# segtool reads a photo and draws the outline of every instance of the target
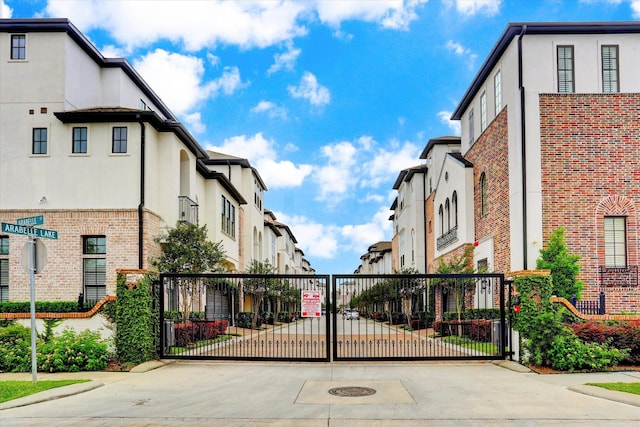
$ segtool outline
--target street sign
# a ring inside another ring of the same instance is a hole
[[[34,266],[31,266],[31,253],[30,253],[32,244],[29,242],[24,245],[22,251],[22,256],[21,260],[23,266],[27,272],[31,272],[31,268],[35,269],[34,273],[39,274],[43,269],[46,264],[47,260],[47,249],[42,240],[35,239],[35,262]]]
[[[302,292],[301,311],[302,317],[321,317],[321,293],[318,291],[301,290],[301,294]]]
[[[30,217],[20,218],[16,220],[17,225],[26,226],[30,226],[40,225],[44,224],[44,218],[43,214],[38,216],[34,216]]]
[[[40,229],[21,225],[5,223],[1,223],[2,228],[2,232],[6,233],[26,235],[29,236],[33,236],[37,238],[41,238],[58,239],[58,232],[53,230]]]

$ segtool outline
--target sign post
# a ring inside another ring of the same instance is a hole
[[[32,381],[35,385],[37,381],[36,323],[35,312],[35,273],[44,266],[45,258],[39,264],[36,259],[36,238],[41,238],[58,239],[57,231],[33,228],[34,225],[40,225],[44,223],[44,217],[41,215],[32,217],[23,218],[17,219],[16,224],[0,223],[2,232],[28,236],[29,256],[30,297],[31,342],[32,376]]]

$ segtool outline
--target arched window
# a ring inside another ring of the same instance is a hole
[[[451,220],[450,211],[450,202],[448,198],[447,198],[445,202],[444,215],[445,215],[446,225],[446,229],[448,232],[451,228],[451,223],[450,218]]]
[[[439,208],[439,214],[438,212],[439,217],[440,229],[440,235],[443,235],[444,233],[444,214],[443,207],[441,204]]]
[[[481,201],[480,212],[481,216],[483,216],[487,214],[487,189],[486,174],[483,172],[480,177],[480,203]]]
[[[452,204],[454,223],[454,227],[458,227],[458,208],[457,193],[458,192],[454,191],[452,197]]]

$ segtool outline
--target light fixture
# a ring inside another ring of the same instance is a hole
[[[43,204],[47,202],[47,198],[44,196],[43,195],[39,201],[40,204]]]

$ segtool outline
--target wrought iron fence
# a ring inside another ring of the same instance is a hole
[[[160,299],[162,342],[162,356],[176,358],[327,361],[329,357],[328,323],[319,306],[313,313],[302,313],[301,308],[307,291],[318,297],[321,304],[328,305],[329,276],[307,275],[293,275],[211,274],[195,275],[161,274],[160,279],[161,286]]]

